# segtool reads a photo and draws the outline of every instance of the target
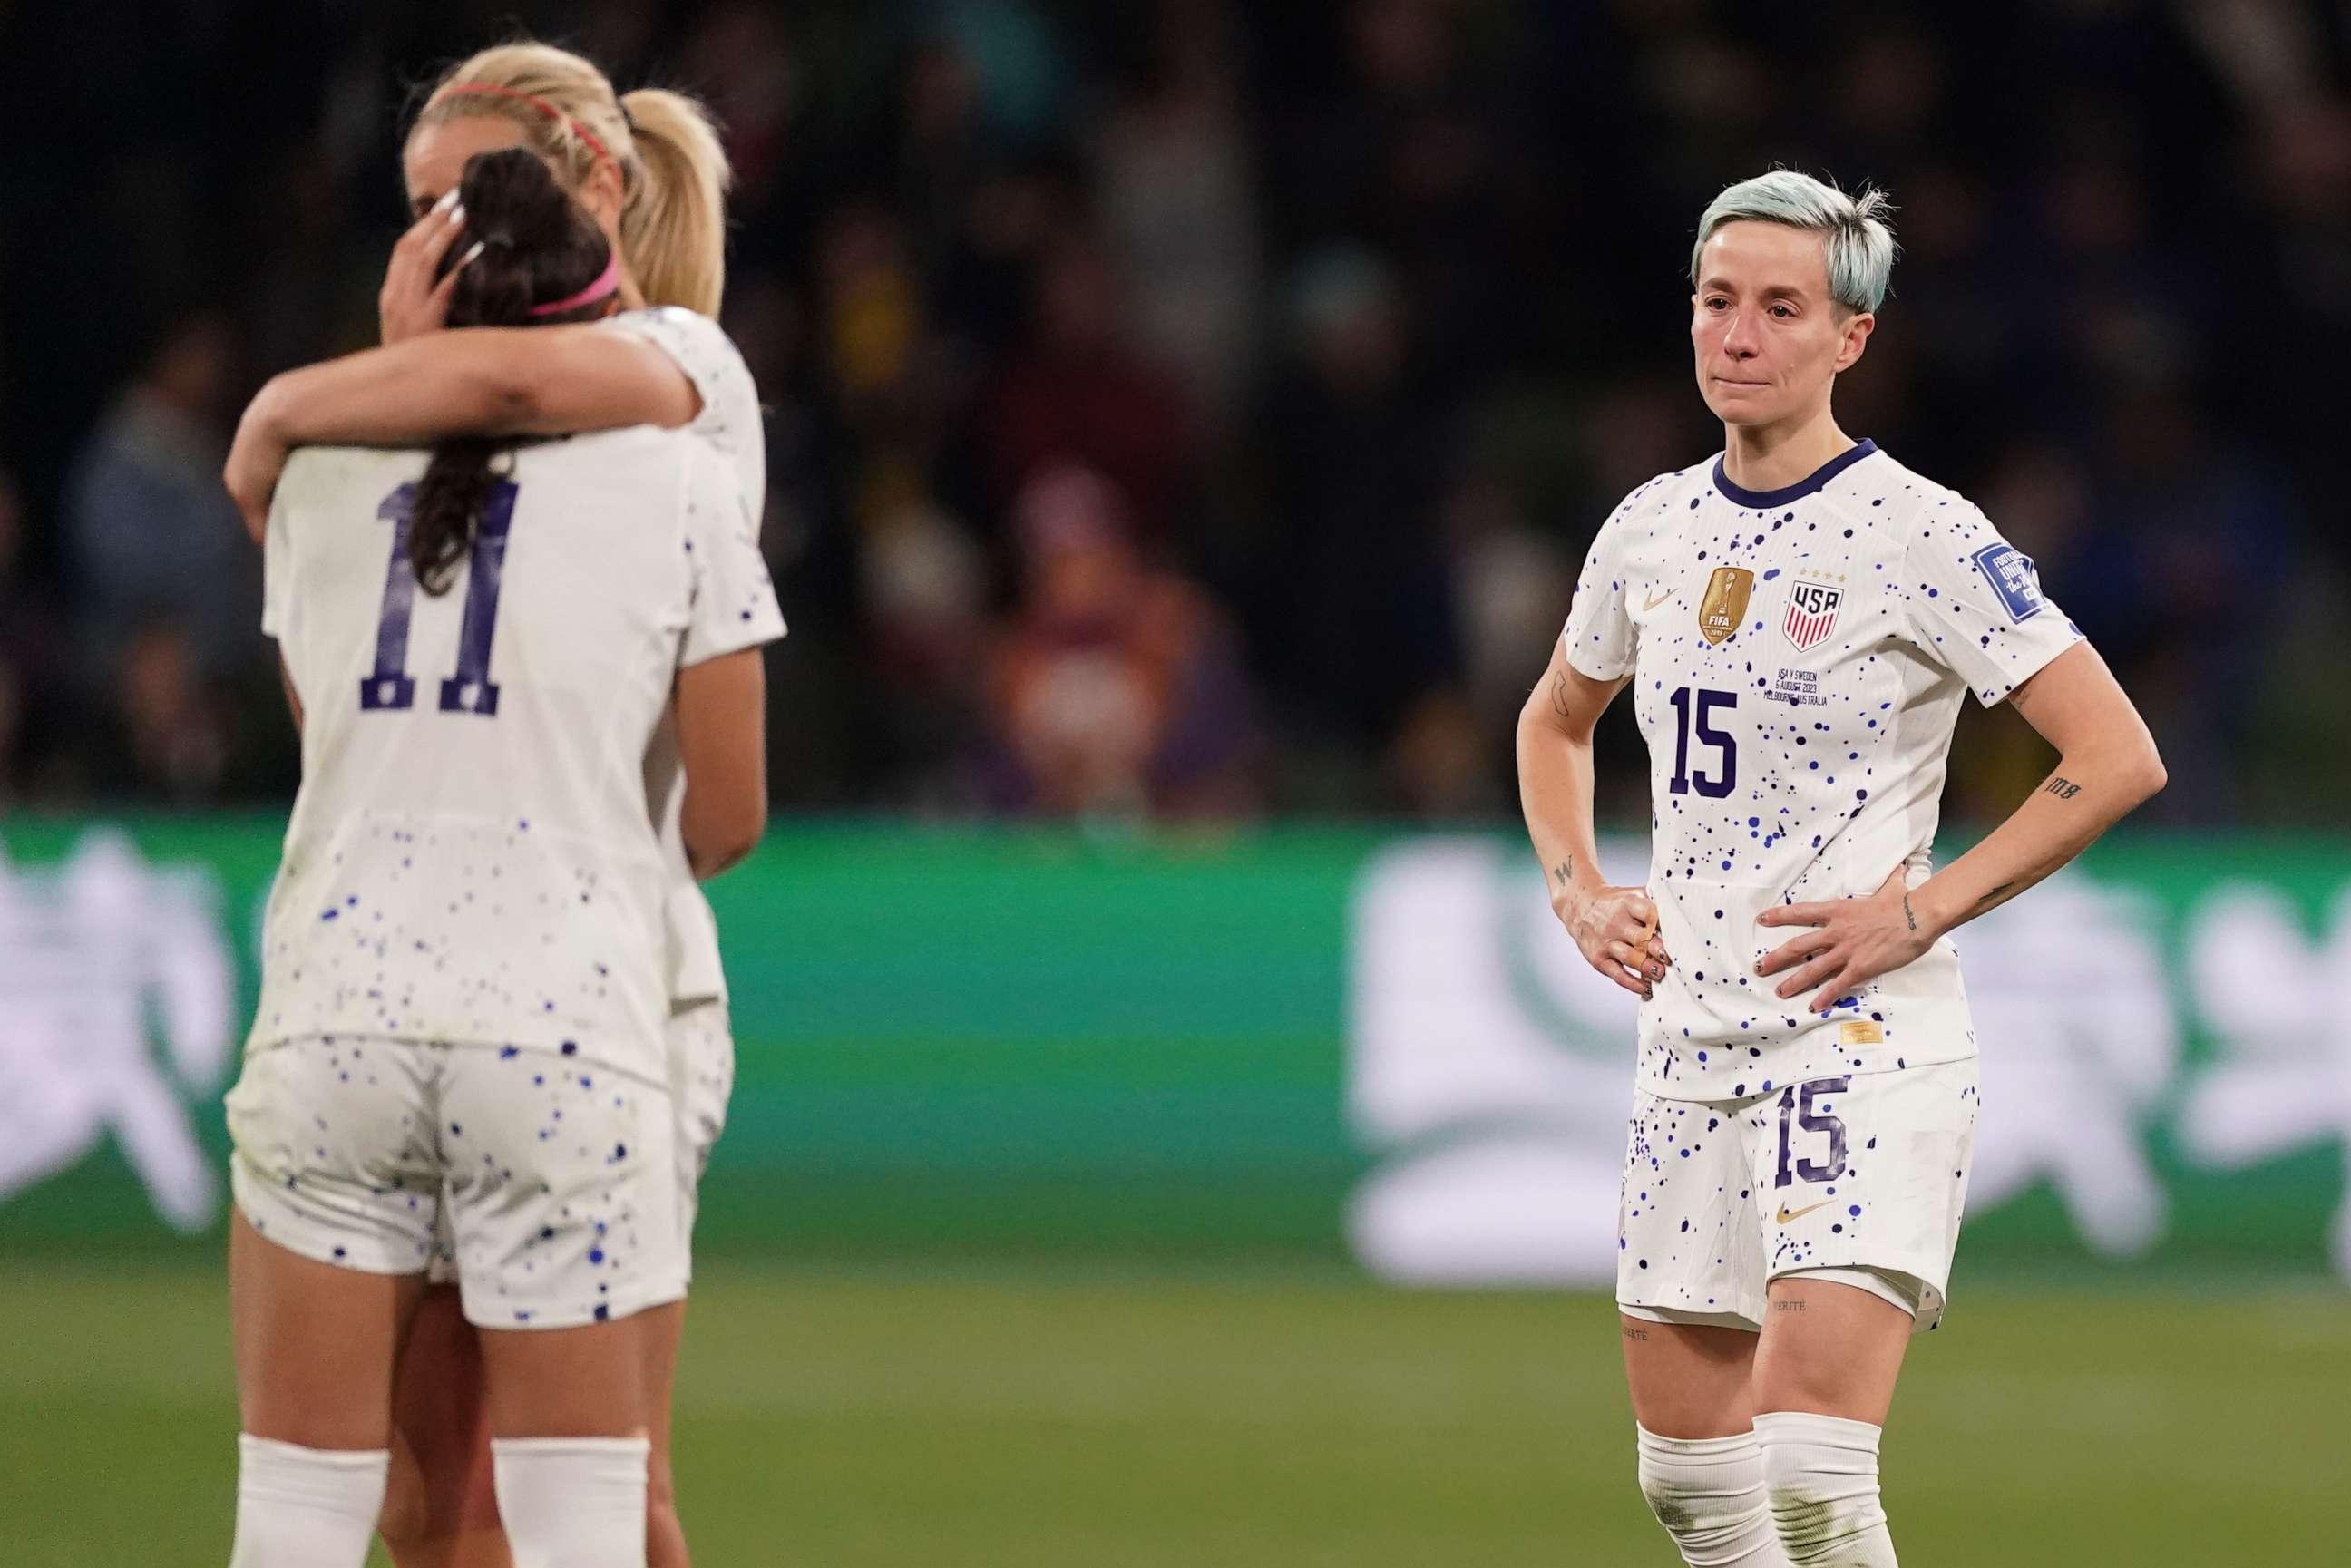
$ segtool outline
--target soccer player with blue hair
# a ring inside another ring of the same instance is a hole
[[[1550,666],[1519,719],[1522,808],[1560,919],[1592,967],[1640,997],[1637,1078],[1620,1208],[1618,1299],[1645,1497],[1693,1568],[1890,1568],[1896,1560],[1879,1493],[1877,1446],[1909,1337],[1940,1322],[1965,1193],[1978,1104],[1977,1051],[1949,931],[2054,873],[2165,782],[2147,727],[2096,653],[2041,591],[2032,565],[1969,501],[1841,430],[1830,406],[1835,380],[1865,352],[1896,257],[1886,199],[1779,169],[1729,187],[1704,212],[1692,254],[1690,335],[1699,392],[1725,430],[1721,454],[1636,488],[1597,532]],[[1990,836],[1938,869],[1930,856],[1953,726],[1968,694],[2014,709],[2060,753],[2053,774]],[[1610,886],[1601,877],[1593,822],[1593,734],[1600,713],[1629,685],[1651,758],[1653,853],[1646,886]]]

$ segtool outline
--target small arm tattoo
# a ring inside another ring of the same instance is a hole
[[[1623,1336],[1626,1341],[1646,1342],[1649,1337],[1646,1328],[1638,1328],[1625,1324],[1623,1328]]]
[[[2069,800],[2080,793],[2081,786],[2060,776],[2053,777],[2044,788],[2044,791],[2062,799]]]
[[[1565,671],[1562,669],[1554,674],[1551,695],[1554,710],[1562,719],[1573,718],[1573,713],[1569,686]]]
[[[1978,899],[1977,904],[1979,907],[1989,905],[2001,900],[2015,885],[2012,882],[1997,885]]]
[[[1552,868],[1552,874],[1562,890],[1569,886],[1572,881],[1572,872],[1573,859],[1569,857]]]
[[[1902,904],[1909,930],[1914,933],[1917,930],[1917,923],[1911,906],[1909,894],[1907,890],[1902,896]]]

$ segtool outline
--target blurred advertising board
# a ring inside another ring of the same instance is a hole
[[[1145,837],[863,822],[779,825],[754,860],[715,884],[740,1051],[736,1101],[705,1189],[699,1242],[709,1252],[769,1258],[1346,1262],[1404,1283],[1604,1285],[1612,1278],[1617,1176],[1630,1082],[1631,998],[1590,974],[1552,923],[1532,861],[1510,833],[1426,836],[1308,828]],[[2137,836],[2100,846],[2080,865],[1957,934],[1984,1055],[1985,1108],[1960,1270],[2351,1270],[2344,1160],[2351,1109],[2351,842]],[[281,825],[266,818],[16,821],[0,825],[0,1252],[212,1249],[222,1217],[221,1109],[255,989],[255,942]],[[1617,843],[1613,874],[1637,876],[1638,845]]]

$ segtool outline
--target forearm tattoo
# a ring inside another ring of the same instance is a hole
[[[1997,885],[1978,899],[1976,905],[1980,908],[2000,902],[2016,885],[2012,882]]]
[[[2080,793],[2081,786],[2059,776],[2053,778],[2043,791],[2068,800]]]
[[[1905,891],[1902,899],[1902,905],[1910,931],[1914,933],[1919,928],[1911,906],[1908,892]]]
[[[1573,861],[1572,856],[1565,859],[1552,869],[1552,873],[1562,890],[1565,889],[1571,884]]]

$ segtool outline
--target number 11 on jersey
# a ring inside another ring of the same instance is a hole
[[[499,688],[487,678],[506,554],[517,486],[505,479],[493,484],[472,542],[455,674],[440,682],[438,706],[440,711],[496,716]],[[365,711],[406,711],[413,706],[415,681],[406,674],[409,632],[418,584],[408,552],[415,486],[404,483],[380,504],[377,517],[393,523],[391,552],[379,621],[374,667],[360,682],[360,706]]]

